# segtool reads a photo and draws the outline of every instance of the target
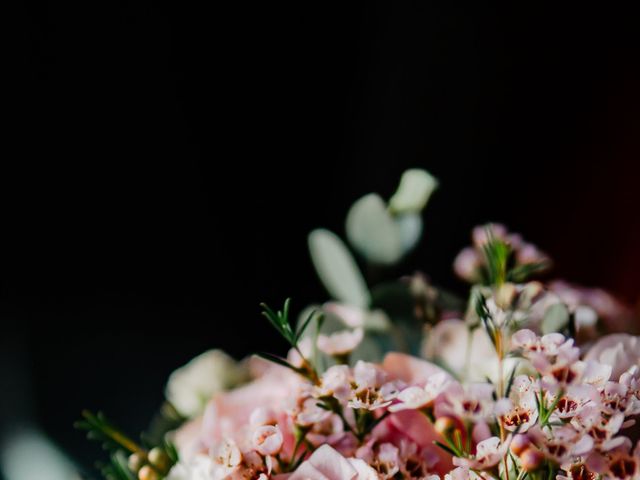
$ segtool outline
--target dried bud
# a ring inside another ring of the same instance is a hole
[[[442,416],[437,419],[434,425],[435,430],[444,437],[448,436],[456,427],[456,420],[449,416]]]
[[[159,474],[150,466],[146,465],[142,467],[138,473],[138,479],[141,480],[159,480],[160,478]]]
[[[157,446],[149,451],[148,458],[151,465],[161,472],[168,472],[170,465],[170,460],[165,451]]]
[[[136,473],[145,465],[146,461],[144,454],[138,453],[134,453],[129,456],[128,461],[128,466],[130,470],[134,473]]]
[[[521,452],[520,459],[521,465],[524,470],[528,472],[532,472],[540,468],[545,458],[543,454],[535,447],[530,447]]]
[[[518,434],[513,437],[510,445],[510,449],[512,453],[516,456],[520,456],[527,448],[531,446],[531,442],[528,436],[524,434]]]

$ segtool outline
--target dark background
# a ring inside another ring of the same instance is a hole
[[[602,285],[633,305],[640,298],[640,114],[640,45],[635,14],[618,6],[545,7],[536,2],[505,9],[483,5],[467,7],[449,2],[297,3],[202,10],[139,1],[22,5],[18,15],[17,58],[12,94],[20,106],[11,114],[10,143],[2,164],[2,247],[0,254],[3,384],[3,422],[32,418],[69,453],[87,465],[99,452],[70,426],[82,408],[101,409],[134,433],[144,427],[161,401],[164,382],[171,370],[207,348],[222,347],[239,358],[256,349],[282,352],[284,347],[257,314],[260,300],[277,304],[290,295],[296,308],[326,298],[307,257],[306,234],[319,225],[342,233],[345,213],[353,200],[370,191],[391,195],[404,168],[427,167],[442,183],[425,212],[425,240],[402,271],[423,270],[445,286],[463,291],[451,272],[452,257],[467,242],[470,227],[489,220],[502,221],[542,247],[556,260],[556,275],[587,285]]]

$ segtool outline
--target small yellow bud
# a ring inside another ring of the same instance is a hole
[[[151,466],[147,465],[146,465],[142,467],[138,473],[138,479],[141,480],[160,480],[160,476]]]
[[[161,472],[167,472],[171,463],[169,458],[162,448],[156,447],[149,451],[148,455],[149,463]]]
[[[132,472],[136,473],[145,465],[146,461],[144,454],[138,453],[134,453],[129,456],[128,461],[128,467]]]

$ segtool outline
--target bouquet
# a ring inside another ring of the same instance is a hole
[[[303,309],[295,320],[289,299],[277,310],[263,304],[263,316],[290,345],[289,353],[263,352],[238,362],[219,350],[207,351],[170,375],[166,391],[167,401],[148,432],[135,442],[101,416],[86,411],[78,425],[111,449],[110,463],[101,466],[105,478],[120,480],[214,480],[229,479],[348,480],[405,479],[563,480],[640,479],[640,445],[634,419],[640,412],[640,339],[632,334],[634,313],[603,290],[581,288],[562,281],[541,282],[534,279],[548,271],[552,262],[542,251],[499,223],[473,228],[471,246],[462,250],[452,264],[457,275],[470,285],[465,299],[435,286],[423,273],[375,283],[366,281],[359,264],[381,279],[388,268],[402,261],[418,242],[422,232],[421,213],[438,183],[426,170],[405,171],[395,194],[387,201],[375,194],[365,195],[350,208],[346,220],[346,236],[357,257],[338,236],[322,228],[309,234],[309,248],[314,267],[332,299]]]

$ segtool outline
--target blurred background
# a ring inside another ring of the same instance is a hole
[[[442,2],[321,3],[218,7],[206,11],[162,3],[127,1],[72,4],[22,4],[17,16],[19,31],[11,50],[18,60],[9,92],[16,99],[1,178],[3,247],[0,251],[0,346],[0,426],[6,477],[11,441],[29,424],[89,472],[100,451],[71,426],[83,408],[100,409],[133,434],[145,427],[162,401],[167,374],[209,347],[223,348],[238,358],[258,349],[284,353],[285,347],[259,315],[258,302],[280,303],[290,295],[295,309],[327,298],[307,256],[306,235],[320,225],[342,234],[347,209],[360,195],[375,191],[388,198],[406,167],[426,167],[441,183],[424,213],[425,233],[421,244],[396,273],[426,272],[437,284],[465,292],[450,270],[453,257],[469,240],[470,228],[485,221],[502,221],[550,254],[555,261],[554,277],[606,288],[636,309],[640,296],[640,39],[634,15],[618,6],[513,5],[503,8]]]

